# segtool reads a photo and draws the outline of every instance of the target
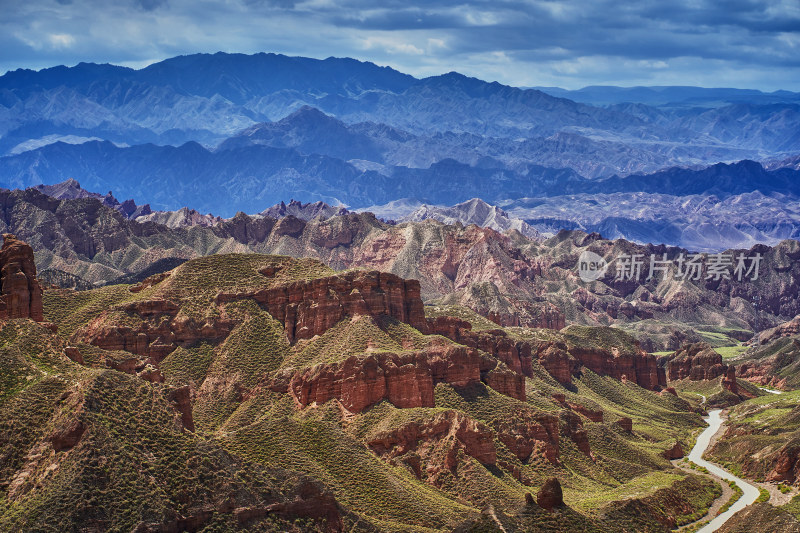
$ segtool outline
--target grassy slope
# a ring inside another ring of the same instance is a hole
[[[718,441],[709,452],[710,457],[721,464],[729,466],[733,471],[761,482],[775,465],[777,453],[786,443],[794,443],[800,446],[800,391],[792,391],[778,395],[769,394],[741,403],[730,410],[728,424],[738,429],[733,436],[726,436]]]
[[[685,444],[701,423],[698,415],[686,413],[686,403],[670,395],[662,396],[585,371],[572,391],[564,389],[535,363],[534,378],[527,379],[528,401],[523,403],[480,385],[461,391],[443,383],[436,387],[436,408],[400,410],[384,402],[359,415],[343,419],[334,401],[316,409],[296,410],[290,397],[258,387],[275,370],[339,360],[368,351],[420,349],[431,342],[450,342],[438,337],[424,336],[409,326],[392,320],[347,319],[320,337],[289,347],[278,323],[251,301],[228,304],[223,310],[211,303],[217,292],[246,290],[333,273],[319,262],[258,255],[197,258],[175,269],[165,281],[134,294],[125,286],[114,286],[81,293],[48,290],[45,297],[47,319],[60,324],[59,336],[64,340],[102,311],[127,301],[167,298],[179,304],[184,315],[207,318],[223,311],[239,323],[227,340],[217,345],[203,342],[173,351],[160,365],[168,386],[191,385],[195,391],[235,382],[236,388],[221,388],[224,394],[199,395],[194,405],[198,436],[182,435],[169,449],[198,445],[202,442],[231,454],[232,460],[305,472],[329,485],[339,501],[362,517],[378,520],[384,529],[449,529],[488,504],[514,515],[523,508],[524,496],[552,474],[562,479],[567,503],[587,516],[600,515],[599,507],[622,497],[645,497],[649,491],[671,487],[684,478],[659,455],[677,440]],[[522,412],[558,414],[561,407],[551,399],[552,392],[564,393],[569,401],[605,411],[606,423],[584,422],[596,460],[586,457],[567,436],[562,435],[560,467],[536,456],[523,464],[497,439],[498,460],[519,470],[533,487],[523,485],[502,467],[488,468],[463,455],[457,473],[442,478],[438,489],[415,478],[407,468],[384,463],[363,445],[369,435],[428,418],[445,409],[455,409],[491,426]],[[517,337],[563,339],[576,344],[602,343],[626,351],[635,349],[630,338],[618,331],[572,328],[564,333],[515,328],[508,331]],[[111,389],[144,391],[165,386],[140,383],[134,378],[106,370],[101,376],[114,375]],[[475,324],[475,329],[493,329],[497,326],[464,309],[447,309]],[[148,402],[108,405],[114,416],[127,416]],[[634,419],[634,433],[626,434],[613,424],[622,415]],[[276,262],[283,267],[274,279],[264,278],[257,269]],[[145,508],[136,495],[127,512],[135,514]],[[123,449],[128,445],[135,432],[117,435]],[[702,508],[705,488],[698,490],[695,510]],[[429,316],[444,312],[428,307]],[[110,454],[120,452],[113,448],[102,448]],[[185,438],[196,444],[176,443]]]

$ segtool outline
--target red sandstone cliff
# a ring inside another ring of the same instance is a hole
[[[197,321],[179,312],[180,305],[166,300],[144,300],[122,305],[105,312],[76,334],[74,340],[88,342],[108,350],[125,350],[139,357],[115,365],[124,371],[139,373],[143,378],[161,381],[156,365],[179,345],[187,346],[199,340],[222,341],[236,325],[224,313],[225,303],[252,298],[283,324],[287,340],[292,343],[322,334],[346,317],[369,316],[374,317],[387,316],[409,324],[424,333],[439,334],[465,346],[442,344],[414,352],[368,354],[351,357],[344,361],[293,370],[278,388],[291,393],[299,405],[321,404],[336,397],[347,410],[358,412],[384,399],[399,407],[433,406],[433,388],[439,381],[461,386],[482,382],[502,394],[525,401],[525,376],[532,376],[533,358],[562,384],[569,384],[582,367],[619,379],[626,378],[650,390],[657,390],[667,383],[656,359],[640,350],[624,351],[573,345],[560,340],[522,340],[511,337],[502,329],[474,332],[470,323],[451,317],[425,319],[418,282],[382,272],[352,271],[333,276],[300,281],[243,292],[217,294],[214,301],[224,309],[220,316],[210,321]],[[138,326],[119,325],[112,317],[120,312],[139,318]],[[278,267],[266,267],[261,273],[268,278],[275,277]],[[600,419],[602,413],[582,413],[592,419]]]
[[[43,321],[42,298],[42,290],[36,278],[36,269],[32,248],[26,243],[17,239],[14,235],[7,233],[2,235],[4,240],[0,255],[0,319],[29,318],[39,322]]]
[[[438,486],[439,475],[445,471],[455,472],[458,462],[458,453],[461,449],[468,456],[472,457],[482,464],[491,466],[497,463],[497,454],[494,441],[494,434],[490,428],[456,411],[449,410],[437,414],[430,420],[422,422],[411,422],[403,426],[370,438],[367,444],[376,454],[394,464],[403,463],[410,467],[416,476]]]
[[[437,383],[444,382],[460,388],[482,381],[499,392],[525,400],[523,377],[499,370],[503,378],[492,377],[492,372],[497,370],[497,360],[481,355],[480,351],[461,346],[444,344],[416,352],[394,353],[382,352],[350,357],[342,362],[321,364],[294,372],[285,389],[303,407],[313,404],[322,404],[335,398],[350,412],[359,412],[382,400],[387,400],[398,408],[434,407],[434,388]],[[280,391],[282,386],[274,385]]]
[[[419,282],[415,280],[405,280],[393,274],[371,271],[352,271],[335,276],[294,283],[247,293],[220,293],[215,300],[220,303],[248,298],[252,298],[265,307],[272,316],[284,323],[287,338],[291,342],[301,339],[308,339],[325,332],[347,316],[374,316],[385,315],[409,324],[424,333],[427,329]]]
[[[679,380],[688,378],[693,381],[708,380],[714,379],[725,374],[728,368],[722,361],[722,356],[708,344],[702,342],[687,345],[675,352],[667,364],[667,372],[669,380]]]
[[[469,322],[453,317],[438,317],[428,321],[429,331],[449,338],[461,344],[477,348],[490,354],[502,361],[509,368],[522,375],[532,376],[532,362],[535,358],[556,380],[565,385],[571,384],[572,376],[578,373],[582,365],[601,375],[606,375],[619,379],[626,378],[649,390],[659,390],[666,385],[666,377],[663,368],[659,367],[657,358],[639,349],[634,353],[624,353],[599,347],[588,348],[580,346],[568,346],[566,342],[545,340],[519,340],[511,338],[502,329],[474,332]]]

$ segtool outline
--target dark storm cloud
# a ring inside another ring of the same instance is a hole
[[[756,60],[767,63],[797,65],[798,49],[785,55],[786,42],[780,39],[783,33],[800,33],[800,12],[776,8],[774,3],[747,1],[732,2],[659,2],[647,3],[591,2],[576,8],[574,3],[472,2],[469,9],[454,9],[452,2],[433,2],[394,10],[373,8],[365,13],[331,18],[336,25],[366,30],[440,29],[455,39],[455,51],[497,50],[502,51],[540,51],[556,47],[570,51],[574,56],[609,56],[638,59],[663,59],[689,57],[732,60]]]
[[[166,4],[166,0],[136,0],[136,4],[142,9],[146,11],[152,11]]]
[[[181,53],[228,51],[246,52],[271,51],[316,57],[349,56],[387,64],[416,75],[429,75],[453,70],[519,85],[552,84],[574,87],[590,84],[717,84],[800,90],[800,4],[795,0],[695,0],[620,2],[607,0],[558,2],[541,0],[456,1],[278,0],[130,0],[116,4],[95,0],[32,0],[22,3],[0,0],[0,71],[21,66],[41,67],[57,63],[73,64],[79,61],[121,62],[135,66]]]

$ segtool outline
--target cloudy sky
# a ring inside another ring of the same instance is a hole
[[[73,65],[81,61],[104,62],[140,67],[171,56],[199,52],[273,52],[313,57],[346,56],[390,66],[419,77],[452,71],[518,86],[557,86],[574,89],[593,84],[627,85],[697,85],[800,91],[800,0],[643,0],[634,2],[577,0],[567,1],[516,0],[463,1],[447,0],[296,0],[0,0],[0,73],[17,68],[40,68],[61,64]]]

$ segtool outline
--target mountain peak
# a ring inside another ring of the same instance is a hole
[[[312,123],[343,124],[339,120],[334,117],[323,112],[317,108],[309,105],[304,105],[282,119],[276,124]]]

